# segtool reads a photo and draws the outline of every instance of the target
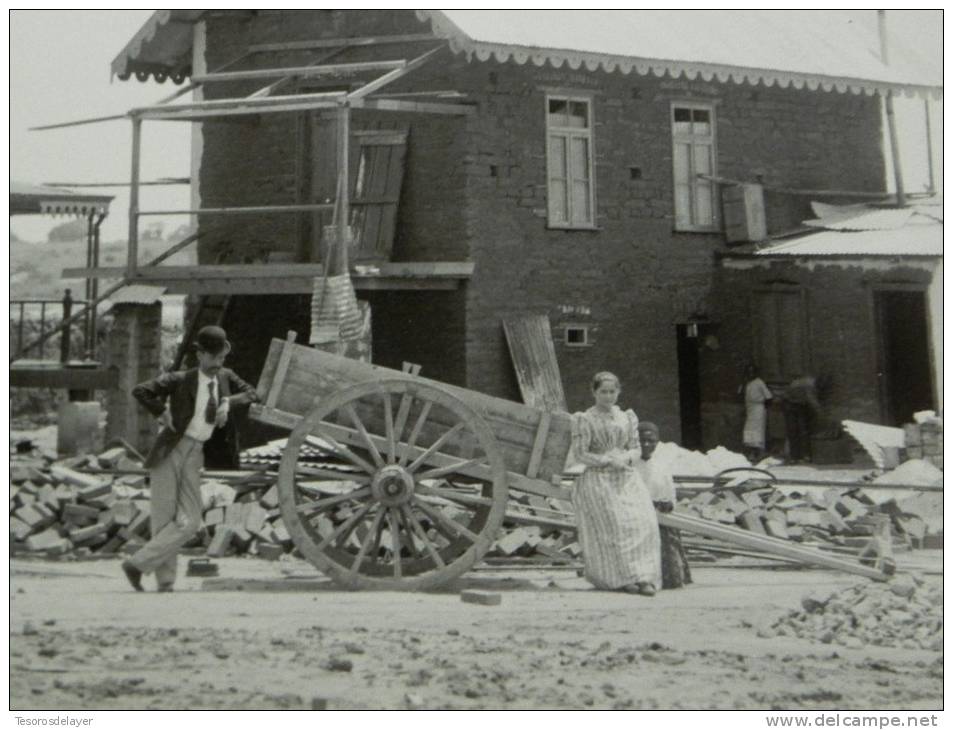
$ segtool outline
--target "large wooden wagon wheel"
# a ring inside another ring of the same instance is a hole
[[[408,590],[430,588],[457,577],[474,565],[488,550],[501,527],[507,500],[506,473],[501,445],[481,415],[458,398],[434,386],[406,379],[392,379],[355,385],[315,401],[315,406],[291,432],[281,462],[278,484],[282,516],[295,545],[311,563],[345,587]],[[308,454],[322,439],[345,463],[343,472],[328,465],[308,465]]]

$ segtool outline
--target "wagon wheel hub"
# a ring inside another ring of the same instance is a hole
[[[379,470],[372,480],[371,489],[373,496],[381,503],[388,506],[398,506],[406,503],[412,498],[414,491],[414,480],[410,473],[403,467],[398,465],[386,465]]]

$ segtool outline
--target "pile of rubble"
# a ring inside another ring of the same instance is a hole
[[[150,533],[150,502],[145,473],[139,462],[131,458],[122,446],[100,454],[53,461],[48,457],[13,457],[11,462],[10,523],[11,550],[15,554],[33,554],[43,556],[105,556],[133,553],[146,542]],[[292,548],[292,541],[281,521],[276,488],[272,480],[258,473],[238,473],[233,477],[205,478],[202,484],[204,529],[185,547],[204,548],[210,556],[240,553],[249,553],[275,560]]]
[[[943,650],[942,589],[940,585],[928,586],[920,577],[904,573],[888,583],[867,582],[821,597],[812,594],[802,599],[802,610],[794,610],[781,617],[770,627],[758,631],[759,637],[792,636],[853,648],[869,645],[938,651]]]
[[[679,502],[680,510],[695,514],[701,518],[743,528],[756,533],[804,543],[815,543],[862,549],[877,532],[884,518],[888,519],[894,546],[898,548],[921,547],[928,530],[928,522],[918,513],[920,508],[911,504],[909,509],[903,508],[907,501],[888,501],[878,505],[860,488],[848,492],[838,489],[830,489],[820,494],[779,489],[768,485],[749,489],[743,485],[730,489],[707,489]]]

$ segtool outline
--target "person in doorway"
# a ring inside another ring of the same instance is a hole
[[[648,490],[633,467],[639,457],[638,420],[633,410],[623,412],[616,404],[620,391],[619,379],[610,372],[600,372],[593,378],[592,388],[595,404],[587,410],[572,416],[572,442],[576,459],[587,467],[574,484],[572,497],[585,567],[584,575],[596,588],[652,596],[661,585],[661,563],[658,524]]]
[[[673,511],[676,500],[675,484],[669,468],[657,458],[653,458],[660,439],[659,429],[653,422],[642,422],[637,425],[641,449],[641,457],[636,463],[636,469],[649,492],[654,506],[658,513],[669,513]],[[691,573],[681,540],[680,531],[676,529],[659,525],[660,539],[662,589],[680,588],[692,582]]]
[[[781,397],[788,443],[788,455],[791,463],[808,462],[812,460],[811,438],[820,420],[821,412],[820,391],[828,389],[830,379],[826,376],[815,377],[810,375],[802,375],[791,380]]]
[[[746,454],[751,461],[755,463],[764,457],[766,441],[766,406],[774,396],[760,376],[758,369],[753,363],[747,366],[745,373],[744,395],[746,416],[743,431],[743,443]]]
[[[204,461],[203,447],[217,432],[220,439],[226,430],[237,452],[237,436],[231,410],[235,406],[252,403],[258,400],[255,389],[224,366],[224,361],[231,348],[224,330],[213,325],[199,330],[194,344],[197,353],[198,367],[183,371],[165,373],[134,388],[131,394],[161,423],[161,430],[143,466],[150,469],[151,505],[150,515],[152,539],[122,564],[122,569],[133,588],[141,592],[143,573],[155,572],[159,592],[172,592],[176,574],[178,549],[193,537],[201,525],[200,471]]]

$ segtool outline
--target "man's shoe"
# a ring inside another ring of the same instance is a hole
[[[123,571],[130,584],[137,592],[141,592],[144,590],[141,583],[142,576],[142,572],[128,561],[123,561],[121,565]]]
[[[173,584],[169,583],[165,583],[163,584],[159,584],[157,588],[157,592],[173,592]]]

